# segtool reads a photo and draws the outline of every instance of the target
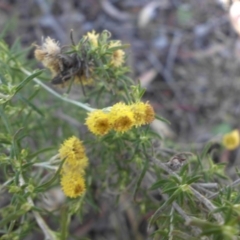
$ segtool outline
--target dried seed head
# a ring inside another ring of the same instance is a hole
[[[116,50],[112,53],[111,60],[111,64],[116,67],[120,67],[124,62],[125,53],[122,49],[118,49]],[[110,48],[118,47],[122,45],[120,41],[111,41],[109,45],[109,49]]]
[[[42,50],[38,48],[37,48],[34,53],[35,57],[37,60],[42,62],[46,56],[46,53]]]
[[[61,53],[61,49],[59,45],[59,42],[58,42],[53,39],[49,37],[47,37],[43,43],[42,45],[42,49],[49,55],[55,56]]]
[[[47,37],[43,42],[42,46],[40,46],[36,45],[36,49],[34,53],[35,57],[37,60],[42,62],[44,66],[50,69],[53,74],[57,74],[60,70],[61,69],[62,61],[59,55],[61,53],[61,49],[58,42],[53,39],[49,37]]]
[[[192,153],[184,152],[182,153],[180,153],[173,156],[166,164],[172,171],[176,171],[180,169],[186,162],[189,159],[187,158],[194,155]]]

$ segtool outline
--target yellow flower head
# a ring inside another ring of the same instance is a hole
[[[96,135],[104,135],[108,133],[111,129],[111,125],[109,117],[109,114],[104,112],[101,110],[96,110],[94,111],[89,113],[85,123],[90,131]]]
[[[149,103],[145,103],[145,124],[150,124],[155,118],[155,113],[153,108]]]
[[[71,166],[73,166],[80,167],[84,169],[88,164],[88,159],[86,158],[84,146],[83,147],[82,142],[76,137],[74,136],[64,141],[59,150],[60,158],[63,159],[67,158],[66,159],[65,163]]]
[[[112,106],[110,113],[110,117],[112,124],[113,129],[118,132],[125,132],[131,129],[135,122],[133,112],[131,111],[131,107],[123,103],[118,103]]]
[[[85,155],[83,158],[79,159],[76,161],[69,161],[69,159],[66,159],[63,166],[61,170],[61,174],[63,175],[69,173],[69,172],[76,173],[84,175],[85,174],[85,170],[89,163],[89,161],[87,157]]]
[[[98,42],[99,34],[96,34],[95,30],[92,30],[92,32],[87,32],[86,36],[84,37],[87,37],[90,42],[91,43],[93,47],[98,47]]]
[[[47,37],[44,41],[41,47],[37,45],[35,46],[37,47],[34,53],[35,57],[37,60],[42,62],[44,66],[50,69],[54,74],[60,71],[61,61],[58,55],[61,53],[61,49],[58,42],[57,42],[53,39],[49,37]]]
[[[152,107],[147,103],[139,102],[131,105],[131,110],[133,111],[135,122],[134,126],[139,126],[150,123],[154,118],[154,113]]]
[[[71,198],[75,198],[84,194],[86,190],[85,181],[82,175],[81,174],[71,173],[70,171],[70,173],[62,175],[61,179],[61,183],[62,189],[65,195]]]
[[[224,135],[222,141],[224,147],[229,150],[233,150],[237,148],[239,146],[240,142],[240,140],[239,131],[236,129],[229,133]]]
[[[111,64],[116,67],[117,67],[121,66],[124,62],[124,59],[125,53],[122,49],[118,49],[114,51],[111,57]],[[109,45],[109,49],[110,48],[121,46],[121,42],[119,41],[111,41]]]

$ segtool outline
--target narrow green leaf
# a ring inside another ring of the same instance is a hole
[[[2,121],[4,124],[9,134],[11,135],[11,129],[9,123],[9,121],[3,110],[2,106],[0,106],[0,114]]]
[[[201,159],[205,158],[208,152],[212,145],[211,141],[210,143],[207,143],[204,148],[200,156]]]
[[[148,168],[148,161],[146,160],[143,168],[141,173],[139,177],[135,188],[133,194],[133,198],[136,203],[136,195],[139,188],[143,179]]]
[[[14,132],[13,141],[14,145],[16,145],[17,141],[21,138],[22,138],[22,135],[20,135],[20,132],[21,134],[24,129],[24,127],[19,128],[15,133]]]
[[[44,113],[37,107],[31,102],[29,101],[25,98],[21,96],[19,96],[21,100],[29,106],[36,112],[40,115],[44,117]]]
[[[204,229],[212,229],[219,228],[220,230],[221,226],[222,225],[218,225],[214,223],[206,221],[206,220],[201,219],[194,217],[192,217],[190,222],[189,225],[198,226]]]
[[[164,237],[168,237],[168,232],[167,232],[164,230],[158,230],[151,234],[151,237],[155,237],[153,238],[154,240],[156,236],[162,237],[160,238],[162,239]]]
[[[156,220],[159,216],[162,210],[167,206],[173,202],[177,197],[179,193],[180,192],[182,191],[178,189],[167,199],[168,200],[164,202],[162,206],[160,206],[152,216],[149,222],[149,226],[151,226],[154,221],[156,221]]]
[[[240,202],[240,194],[239,192],[236,198],[233,202],[233,204],[239,204]]]
[[[11,53],[15,53],[20,50],[21,51],[22,51],[21,46],[21,38],[19,37],[17,37],[14,42],[12,46],[11,47],[10,51]]]
[[[152,131],[148,131],[146,135],[151,137],[155,137],[159,139],[159,140],[163,140],[162,136],[158,133]]]
[[[191,184],[195,182],[201,178],[201,177],[199,174],[198,176],[194,176],[190,179],[186,181],[186,184]]]
[[[168,194],[173,192],[173,190],[175,194],[175,192],[178,188],[178,186],[173,186],[175,187],[170,187],[164,190],[163,193],[168,193]]]
[[[59,167],[57,171],[53,177],[47,182],[45,183],[40,186],[36,187],[36,192],[39,192],[46,191],[46,188],[47,190],[49,186],[50,187],[56,179],[57,179],[62,168],[62,166],[64,162],[63,160]]]
[[[164,118],[157,115],[155,115],[155,118],[170,125],[171,123],[171,122]]]
[[[176,237],[177,237],[177,240],[179,237],[179,240],[181,239],[183,240],[187,240],[185,239],[190,240],[199,240],[199,238],[195,237],[194,237],[190,235],[185,232],[183,232],[179,230],[173,230],[172,235]]]
[[[47,147],[49,148],[44,148],[30,155],[28,155],[27,159],[32,159],[39,155],[39,154],[53,150],[55,150],[55,148],[53,147]]]
[[[168,183],[168,181],[164,179],[161,179],[159,180],[153,184],[152,185],[150,189],[153,190],[160,188],[158,187],[163,187],[163,186],[167,181]]]
[[[15,28],[15,24],[16,20],[15,18],[8,18],[8,21],[7,22],[3,24],[3,29],[1,29],[0,38],[1,39],[5,37],[7,33],[8,32],[14,28]]]
[[[233,220],[234,212],[233,214],[233,209],[231,208],[228,209],[230,210],[225,211],[225,215],[226,213],[225,218],[225,224],[227,224]]]
[[[36,89],[35,92],[31,93],[33,94],[28,97],[28,101],[30,101],[39,93],[40,89]]]
[[[38,71],[29,76],[22,81],[16,88],[15,94],[21,90],[26,84],[36,77],[40,75],[43,71],[44,70],[38,70]]]
[[[3,221],[0,221],[0,227],[6,226],[6,224],[7,224],[11,221],[17,220],[19,217],[26,213],[26,211],[24,210],[19,210],[13,213],[11,213],[6,216],[1,220]]]

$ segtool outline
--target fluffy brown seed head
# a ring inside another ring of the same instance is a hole
[[[46,52],[39,48],[37,48],[36,50],[35,48],[34,55],[37,60],[42,62],[46,56]]]
[[[36,45],[36,49],[34,53],[36,59],[41,62],[45,67],[49,68],[54,75],[60,72],[62,64],[62,61],[60,57],[61,51],[61,49],[58,42],[53,39],[52,39],[49,37],[47,37],[44,41],[42,45],[43,46],[40,46]]]

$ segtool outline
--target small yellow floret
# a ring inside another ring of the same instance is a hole
[[[89,163],[89,161],[87,157],[85,155],[83,158],[73,161],[71,158],[70,160],[67,158],[62,167],[61,172],[62,175],[70,172],[75,173],[79,173],[83,175],[85,174],[85,170]]]
[[[233,130],[233,131],[229,133],[224,135],[222,141],[224,147],[229,150],[233,150],[237,148],[238,147],[240,143],[240,139],[239,132],[238,130]]]
[[[88,161],[86,161],[86,158],[84,146],[83,147],[82,142],[76,137],[74,136],[64,141],[59,150],[60,158],[62,159],[66,159],[66,163],[72,166],[80,166],[83,168],[84,168],[88,165]]]
[[[86,36],[92,45],[93,47],[97,47],[98,46],[98,42],[99,34],[96,34],[95,30],[92,30],[92,32],[87,32]]]
[[[123,103],[118,103],[112,106],[110,113],[110,117],[112,124],[113,129],[118,132],[125,132],[131,129],[133,126],[135,122],[133,112],[131,111],[131,107]]]
[[[108,133],[111,129],[111,125],[109,117],[109,114],[100,110],[96,110],[90,113],[89,113],[85,123],[90,131],[96,135],[104,135]]]
[[[131,110],[132,110],[134,115],[135,123],[134,125],[136,126],[140,126],[146,124],[146,118],[145,114],[146,108],[146,104],[142,102],[139,102],[131,105]]]
[[[111,64],[116,67],[117,67],[121,66],[124,62],[124,59],[125,53],[122,49],[118,49],[116,50],[112,53],[111,60]],[[121,46],[121,42],[119,41],[111,41],[109,45],[109,49],[110,48]]]
[[[153,108],[149,103],[145,103],[145,124],[150,124],[155,118],[155,113]]]
[[[61,179],[61,183],[62,189],[65,195],[71,198],[75,198],[84,194],[86,190],[85,181],[82,175],[81,174],[71,173],[70,171],[70,173],[62,175]]]

